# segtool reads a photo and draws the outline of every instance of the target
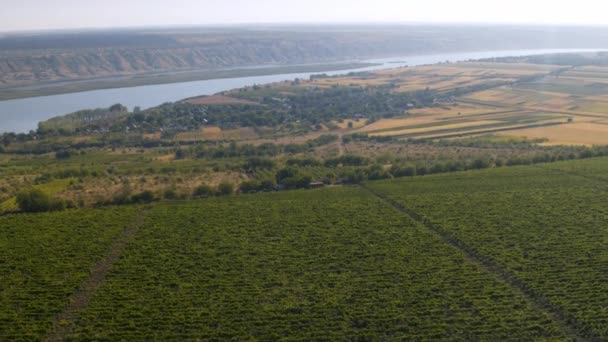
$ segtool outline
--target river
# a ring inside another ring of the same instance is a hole
[[[227,90],[258,84],[262,84],[299,78],[308,79],[312,73],[293,73],[262,76],[255,76],[197,81],[167,84],[97,90],[57,95],[36,97],[4,101],[0,101],[0,132],[25,132],[36,129],[38,122],[57,116],[89,108],[99,108],[108,107],[113,104],[120,103],[130,108],[138,106],[144,109],[162,104],[166,102],[174,102],[185,98],[202,95],[208,95]],[[586,50],[553,49],[549,50],[512,50],[460,53],[450,53],[426,55],[415,55],[368,60],[367,62],[379,64],[374,66],[356,69],[322,72],[329,75],[338,75],[354,72],[430,64],[448,61],[452,62],[494,57],[517,56],[565,52],[594,51],[598,50]]]

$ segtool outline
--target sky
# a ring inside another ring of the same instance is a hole
[[[607,25],[606,15],[608,1],[602,0],[384,0],[170,0],[0,0],[0,31],[88,28],[232,24],[255,23],[346,23],[415,22],[438,23],[497,23],[591,25]]]

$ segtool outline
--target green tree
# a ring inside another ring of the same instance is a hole
[[[23,191],[17,194],[17,204],[22,211],[28,213],[36,213],[40,212],[49,211],[53,209],[62,209],[57,205],[53,206],[53,201],[50,196],[41,191],[42,190],[32,189],[33,190]]]

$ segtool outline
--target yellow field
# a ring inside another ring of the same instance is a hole
[[[470,127],[473,128],[479,126],[493,124],[498,123],[498,121],[480,120],[479,121],[448,124],[439,126],[435,126],[419,128],[396,130],[389,131],[383,132],[373,133],[369,135],[376,136],[392,136],[401,135],[422,133],[427,132],[431,132],[439,130],[447,130],[461,128],[466,128]]]
[[[356,132],[364,133],[376,131],[389,129],[399,127],[409,126],[430,123],[434,121],[434,119],[429,117],[406,117],[408,118],[392,119],[382,119],[375,122],[369,125],[363,127]]]
[[[176,136],[176,140],[181,141],[201,141],[238,140],[247,140],[259,137],[253,128],[247,127],[229,130],[222,130],[221,128],[213,126],[207,126],[196,132],[188,132],[180,133]]]
[[[499,135],[506,136],[525,137],[530,139],[539,138],[546,138],[550,140],[545,144],[552,145],[601,145],[608,144],[608,125],[604,124],[599,124],[586,122],[575,123],[564,125],[517,130],[499,133]]]
[[[492,107],[480,105],[476,105],[460,103],[454,104],[447,104],[435,107],[416,109],[409,110],[409,113],[416,115],[443,117],[445,118],[450,117],[464,116],[488,113],[504,111],[503,109]]]

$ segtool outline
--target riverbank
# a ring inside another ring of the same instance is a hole
[[[250,68],[196,71],[186,72],[181,71],[172,73],[137,75],[85,80],[64,81],[34,86],[0,89],[0,101],[73,93],[96,90],[133,87],[139,86],[167,84],[208,80],[260,76],[297,73],[309,73],[347,70],[371,67],[382,65],[378,63],[358,62],[348,62],[344,63],[332,63],[297,65]]]

